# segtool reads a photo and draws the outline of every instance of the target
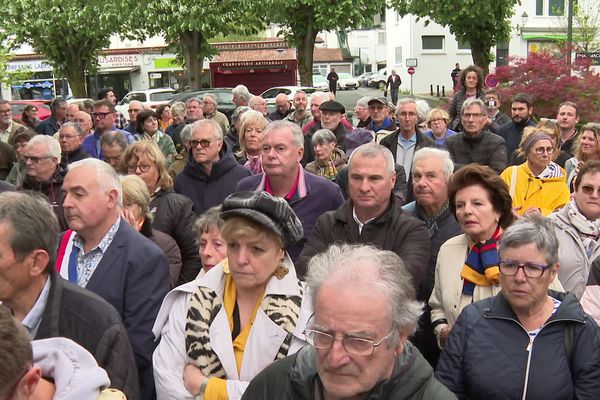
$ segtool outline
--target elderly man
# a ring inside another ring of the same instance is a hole
[[[312,135],[317,131],[321,129],[328,129],[333,132],[336,138],[336,147],[337,147],[344,151],[346,150],[346,135],[350,133],[350,129],[346,128],[342,121],[345,110],[344,106],[340,103],[336,101],[325,101],[319,106],[320,120],[314,124],[307,131],[304,136],[305,140],[304,149],[305,149],[304,156],[302,160],[302,165],[305,165],[314,160],[314,153],[312,141]]]
[[[275,196],[284,197],[303,224],[304,238],[286,250],[294,262],[298,257],[315,224],[318,217],[325,212],[337,209],[343,202],[343,197],[338,186],[327,179],[305,172],[300,163],[304,152],[304,138],[300,129],[297,125],[287,121],[274,121],[264,129],[262,142],[263,146],[262,163],[265,172],[259,175],[251,176],[239,182],[236,190],[266,191]]]
[[[421,304],[415,300],[415,291],[410,282],[411,277],[402,259],[392,252],[381,250],[371,246],[349,245],[334,245],[311,260],[307,282],[314,307],[314,313],[305,332],[310,346],[306,346],[297,353],[269,366],[250,383],[242,399],[247,400],[272,399],[372,399],[437,400],[457,398],[434,378],[432,369],[419,352],[407,339],[414,330],[421,311]]]
[[[216,121],[210,119],[198,121],[192,125],[190,147],[185,168],[176,178],[174,187],[175,191],[188,197],[193,201],[193,209],[196,215],[200,215],[210,208],[218,205],[229,195],[234,192],[238,181],[250,175],[250,171],[239,164],[228,149],[223,139],[223,132],[220,126]]]
[[[339,78],[335,70],[335,68],[331,68],[330,72],[329,73],[326,78],[326,79],[329,83],[329,91],[335,95],[337,90],[337,85]]]
[[[461,112],[461,116],[463,131],[447,138],[444,145],[449,152],[455,164],[455,168],[458,169],[470,163],[476,163],[487,166],[500,173],[507,167],[507,157],[505,143],[503,138],[491,132],[485,128],[486,118],[486,107],[482,100],[478,99],[469,99],[464,102]]]
[[[294,110],[283,119],[297,124],[302,129],[308,122],[312,120],[311,114],[307,113],[308,99],[307,95],[304,91],[300,90],[294,94],[293,102]]]
[[[90,157],[81,147],[84,139],[83,131],[77,123],[73,122],[67,122],[61,126],[58,137],[62,153],[61,156],[61,165],[64,167],[72,163]]]
[[[104,155],[104,161],[110,165],[116,170],[118,170],[123,154],[127,146],[127,142],[123,133],[119,131],[110,131],[104,133],[101,138],[100,141],[101,150]]]
[[[280,92],[275,99],[275,103],[276,107],[274,111],[267,116],[272,121],[285,119],[291,111],[290,102],[286,94]]]
[[[6,100],[0,99],[0,141],[7,143],[11,142],[11,138],[17,133],[24,131],[26,127],[12,120],[12,111],[10,103]]]
[[[354,116],[358,121],[356,127],[359,128],[366,128],[371,122],[371,117],[369,108],[368,103],[372,98],[368,96],[364,96],[358,100],[354,109]]]
[[[64,278],[99,295],[115,307],[123,321],[135,355],[142,399],[155,399],[155,392],[152,368],[152,354],[156,346],[153,338],[152,327],[164,297],[170,289],[168,262],[164,253],[151,241],[136,231],[121,217],[122,197],[120,178],[110,165],[97,159],[89,158],[70,165],[63,184],[64,199],[63,205],[70,230],[63,235],[59,248],[63,249],[56,262],[57,269]]]
[[[205,119],[211,119],[217,122],[220,126],[223,132],[227,132],[229,128],[229,122],[225,114],[217,110],[218,105],[218,101],[216,96],[212,93],[204,94],[203,101],[203,114]]]
[[[371,121],[366,128],[376,133],[381,130],[388,131],[396,131],[396,126],[393,120],[389,117],[390,109],[389,103],[386,97],[377,97],[368,101],[368,109],[371,119]]]
[[[390,150],[396,163],[404,168],[407,184],[408,182],[407,192],[404,197],[408,203],[414,200],[412,184],[410,184],[412,180],[412,164],[414,153],[424,147],[439,147],[434,141],[423,134],[417,127],[419,116],[416,100],[409,98],[403,98],[398,101],[396,108],[396,115],[399,125],[399,129],[382,139],[380,144]]]
[[[93,124],[92,120],[91,115],[84,111],[79,111],[75,113],[73,121],[74,122],[79,125],[83,132],[83,136],[84,138],[88,136],[92,133],[93,128]]]
[[[560,150],[565,152],[573,156],[574,151],[573,146],[579,135],[576,126],[579,121],[579,109],[576,103],[569,101],[560,103],[556,118],[561,133],[560,146]]]
[[[268,116],[268,110],[267,103],[265,99],[259,96],[252,96],[250,99],[249,104],[248,104],[251,109],[261,112],[266,119]]]
[[[247,106],[240,106],[235,109],[231,116],[231,123],[230,127],[225,136],[224,139],[229,149],[235,154],[240,150],[239,139],[239,131],[241,123],[241,118],[243,114],[247,111],[251,110],[251,108]]]
[[[192,136],[192,130],[193,124],[189,125],[186,125],[182,130],[180,135],[183,146],[182,150],[175,158],[174,162],[170,165],[168,170],[169,174],[173,179],[183,171],[187,163],[189,153],[191,148],[190,143]]]
[[[321,104],[329,100],[329,95],[324,92],[318,91],[310,94],[310,111],[313,119],[306,124],[302,129],[302,133],[306,135],[313,126],[320,122],[321,118],[321,113],[320,109]]]
[[[62,279],[54,269],[57,253],[59,226],[50,206],[44,200],[22,193],[0,193],[0,251],[2,255],[3,272],[0,277],[0,300],[25,327],[33,339],[56,337],[69,338],[91,352],[98,363],[108,373],[112,386],[125,392],[129,398],[139,398],[139,386],[135,365],[135,358],[124,326],[119,315],[113,307],[104,300],[91,292],[80,288]],[[14,284],[16,276],[20,277],[18,286]]]
[[[233,98],[232,100],[236,107],[248,106],[249,101],[252,95],[250,93],[248,89],[245,85],[240,84],[235,87],[232,91]]]
[[[97,100],[106,100],[115,106],[116,106],[118,100],[114,92],[113,88],[101,88],[97,94]],[[121,112],[115,111],[115,126],[119,129],[123,129],[127,125],[127,121],[125,117]]]
[[[204,115],[203,104],[202,100],[194,97],[187,100],[186,103],[185,118],[184,123],[179,124],[176,128],[173,129],[170,134],[172,138],[175,145],[177,151],[181,151],[183,146],[181,138],[181,131],[185,125],[192,124],[199,120],[204,119]]]
[[[524,128],[528,126],[534,126],[535,122],[532,117],[533,115],[533,106],[531,97],[526,94],[520,93],[513,96],[511,104],[511,121],[501,125],[495,133],[504,139],[508,159],[510,160],[520,144],[523,134]]]
[[[66,110],[65,115],[65,123],[68,122],[73,122],[75,118],[75,114],[80,111],[80,108],[78,104],[72,103],[73,104],[69,104]]]
[[[25,150],[24,155],[26,166],[26,175],[19,189],[26,190],[36,191],[45,195],[53,207],[59,221],[62,230],[67,228],[66,221],[63,213],[62,202],[63,198],[61,190],[66,170],[60,165],[61,161],[61,147],[58,141],[51,136],[41,135],[35,135],[29,142]]]
[[[320,216],[312,233],[296,265],[298,276],[304,276],[308,262],[314,255],[321,252],[334,243],[357,243],[372,244],[384,249],[393,251],[405,261],[412,275],[412,280],[415,290],[419,289],[427,274],[427,267],[430,257],[430,240],[424,224],[416,219],[408,216],[402,211],[402,205],[393,193],[396,177],[393,158],[388,149],[375,143],[368,143],[357,148],[351,155],[348,166],[348,187],[350,199],[338,208]]]
[[[51,116],[46,119],[39,125],[35,129],[36,133],[40,134],[49,135],[53,135],[58,132],[61,125],[65,122],[66,112],[68,105],[65,99],[61,97],[56,97],[52,102],[50,106],[51,110]]]
[[[82,143],[83,150],[93,158],[103,159],[104,155],[101,150],[100,143],[101,136],[106,132],[116,130],[115,121],[116,116],[114,104],[107,100],[100,100],[95,103],[92,115],[95,125],[95,130],[93,134],[86,137]],[[122,131],[129,143],[134,143],[133,135],[126,131]]]
[[[128,107],[129,123],[123,129],[133,135],[137,134],[137,116],[140,112],[144,111],[144,107],[142,102],[135,100],[131,100]]]

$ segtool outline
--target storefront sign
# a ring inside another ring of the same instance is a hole
[[[36,72],[47,71],[52,71],[52,67],[43,60],[35,60],[31,61],[19,61],[9,62],[7,66],[7,72],[26,71]]]
[[[180,61],[179,61],[174,57],[165,57],[161,58],[156,58],[154,61],[154,67],[157,68],[182,68],[182,65]]]
[[[586,53],[576,53],[576,58],[585,58],[589,60],[592,66],[600,66],[600,52],[590,52]]]
[[[112,68],[121,67],[136,66],[140,66],[141,62],[141,57],[138,55],[111,55],[109,56],[100,56],[98,60],[101,68]]]

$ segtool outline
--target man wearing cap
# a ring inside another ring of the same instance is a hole
[[[379,97],[371,99],[368,103],[369,111],[371,118],[371,122],[366,128],[376,133],[382,130],[391,131],[395,131],[396,129],[395,123],[389,118],[389,103],[386,97]]]
[[[343,113],[345,113],[345,109],[343,105],[336,101],[325,101],[320,105],[319,109],[321,117],[320,121],[311,127],[306,134],[304,146],[305,151],[302,166],[314,160],[314,155],[312,141],[312,136],[317,130],[324,129],[328,129],[332,131],[336,137],[337,147],[345,151],[346,145],[345,137],[351,131],[342,124]]]

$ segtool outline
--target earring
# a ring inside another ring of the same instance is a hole
[[[278,280],[280,280],[284,278],[289,272],[289,270],[285,265],[281,259],[278,265],[273,274]]]

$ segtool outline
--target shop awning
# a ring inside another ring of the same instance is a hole
[[[98,73],[99,74],[109,74],[114,73],[129,72],[133,72],[138,70],[141,68],[138,66],[126,66],[122,67],[117,67],[101,68]]]
[[[566,41],[567,39],[567,35],[565,34],[525,34],[522,36],[524,40],[562,40]]]

